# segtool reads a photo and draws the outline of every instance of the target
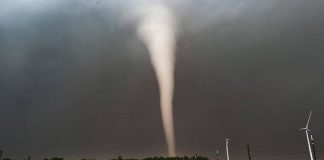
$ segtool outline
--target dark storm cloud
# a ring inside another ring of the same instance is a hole
[[[74,157],[111,157],[119,154],[137,157],[148,155],[166,153],[159,104],[158,88],[147,52],[135,36],[133,26],[124,22],[131,5],[138,2],[127,3],[122,1],[64,1],[18,0],[14,1],[0,0],[0,148],[4,149],[7,156],[21,157],[30,154],[40,158],[58,155]],[[250,143],[256,157],[262,158],[270,155],[307,157],[306,141],[303,133],[296,130],[304,126],[308,112],[311,108],[315,109],[311,125],[319,148],[323,147],[322,107],[323,87],[323,60],[324,22],[322,14],[323,2],[295,0],[279,1],[204,1],[198,3],[194,1],[168,2],[178,15],[183,28],[179,37],[177,52],[175,104],[175,127],[179,154],[188,154],[201,153],[213,158],[217,147],[223,153],[225,137],[231,138],[230,149],[233,158],[245,158],[245,144]],[[292,156],[285,153],[297,153]]]

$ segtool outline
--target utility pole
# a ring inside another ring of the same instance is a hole
[[[313,151],[313,154],[314,160],[316,160],[315,144],[314,141],[312,134],[311,135],[311,143]]]
[[[3,151],[1,149],[0,152],[0,160],[2,160]]]
[[[225,140],[226,142],[226,148],[227,160],[229,160],[229,152],[228,148],[229,140],[231,140],[226,138]]]
[[[249,144],[248,143],[247,148],[249,160],[251,160],[251,153]]]
[[[219,155],[219,151],[217,149],[216,154],[216,160],[219,160],[219,157],[218,159]]]

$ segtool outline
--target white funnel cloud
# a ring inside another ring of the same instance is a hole
[[[157,78],[159,87],[160,95],[160,102],[161,108],[162,118],[166,140],[168,148],[168,152],[169,156],[175,156],[175,138],[174,133],[173,110],[173,104],[174,76],[174,67],[175,59],[174,55],[175,49],[175,32],[176,27],[175,23],[175,19],[170,11],[165,6],[161,5],[153,5],[141,8],[141,17],[139,25],[137,29],[140,39],[144,42],[147,47],[151,57],[152,64],[154,68]]]

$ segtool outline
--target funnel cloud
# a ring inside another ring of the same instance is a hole
[[[169,156],[175,156],[175,143],[173,115],[173,107],[172,103],[173,99],[174,81],[174,67],[175,59],[174,55],[175,49],[175,20],[170,10],[168,10],[165,6],[161,5],[156,5],[152,6],[148,6],[142,9],[142,17],[139,24],[138,29],[138,34],[140,38],[145,44],[147,47],[151,57],[151,61],[157,76],[160,94],[160,102],[162,115],[162,119],[168,148],[168,152]]]

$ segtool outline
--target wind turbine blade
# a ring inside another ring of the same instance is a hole
[[[306,129],[308,129],[309,122],[313,111],[312,109],[309,115],[308,121],[307,122]]]

